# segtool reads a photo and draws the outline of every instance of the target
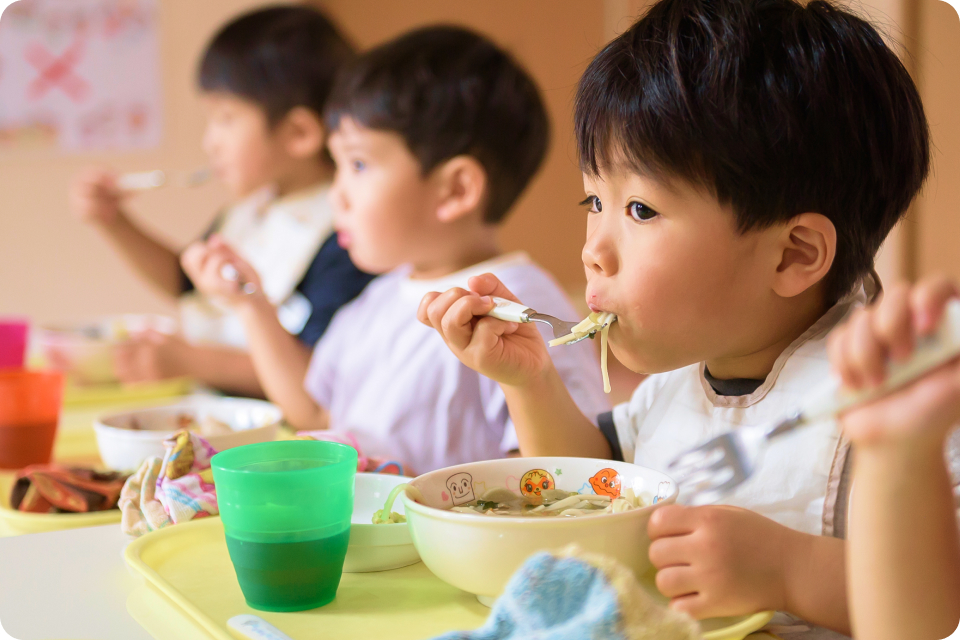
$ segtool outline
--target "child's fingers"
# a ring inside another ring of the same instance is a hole
[[[503,336],[515,333],[520,324],[513,322],[507,322],[491,317],[482,317],[473,329],[473,333],[469,344],[483,352],[488,352],[493,350],[497,345]]]
[[[669,536],[688,535],[696,529],[697,520],[696,515],[696,509],[679,505],[666,505],[659,508],[652,514],[648,524],[648,536],[653,540]]]
[[[883,299],[875,309],[873,325],[880,340],[886,344],[892,359],[897,360],[902,360],[906,358],[912,353],[914,342],[914,336],[910,303],[910,290],[908,285],[902,284],[894,287],[885,292]]]
[[[478,317],[484,316],[486,312],[493,308],[493,302],[488,298],[482,298],[474,294],[463,292],[463,294],[450,305],[448,310],[441,319],[441,331],[451,345],[458,349],[463,349],[470,345],[474,334],[474,320]]]
[[[203,261],[208,253],[205,242],[198,241],[191,244],[181,253],[180,260],[181,265],[190,277],[196,277],[202,270]]]
[[[677,566],[687,566],[690,564],[689,551],[689,543],[684,539],[688,536],[670,536],[656,539],[651,543],[648,554],[651,564],[658,569]]]
[[[656,586],[659,592],[670,599],[697,594],[697,575],[695,569],[688,566],[677,566],[658,571],[655,580]]]
[[[710,612],[708,599],[703,594],[695,593],[674,598],[670,601],[670,608],[675,611],[685,613],[698,620],[714,616]]]
[[[487,273],[477,276],[471,277],[468,281],[468,286],[470,290],[481,296],[495,296],[516,302],[520,302],[518,298],[493,274]]]
[[[957,297],[959,292],[955,283],[945,276],[934,276],[917,284],[911,295],[911,305],[918,335],[927,335],[935,329],[942,315],[945,305],[950,298]]]
[[[443,333],[443,329],[442,325],[443,319],[453,304],[459,299],[465,295],[474,295],[460,288],[453,288],[439,294],[432,302],[427,309],[427,316],[430,326]]]
[[[422,299],[418,308],[417,317],[420,322],[432,328],[434,328],[430,320],[429,314],[429,310],[434,301],[441,295],[439,292],[429,292]]]
[[[870,385],[875,386],[882,383],[886,374],[887,349],[880,341],[873,328],[873,320],[870,313],[865,309],[860,309],[851,320],[849,331],[848,352],[851,369],[854,375],[855,381],[860,381],[857,386]]]
[[[850,369],[850,365],[847,360],[846,350],[846,346],[848,342],[848,328],[845,324],[837,327],[829,334],[827,344],[827,352],[831,367],[839,377],[844,387],[853,388],[854,376]]]

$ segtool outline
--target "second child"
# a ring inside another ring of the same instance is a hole
[[[339,241],[362,270],[384,274],[337,314],[310,359],[300,352],[279,325],[268,301],[258,294],[244,296],[235,283],[226,282],[218,275],[225,264],[232,264],[248,281],[257,282],[257,272],[216,239],[190,247],[183,263],[197,286],[211,294],[229,297],[250,335],[253,358],[269,397],[283,408],[288,421],[299,430],[332,429],[352,435],[366,456],[393,458],[418,472],[506,455],[519,448],[503,392],[497,383],[461,364],[435,332],[417,322],[417,309],[423,294],[438,288],[465,287],[470,277],[492,271],[535,308],[562,317],[574,317],[574,309],[556,282],[524,253],[502,254],[497,237],[499,227],[543,161],[548,142],[548,120],[536,85],[512,58],[478,34],[455,27],[432,27],[413,32],[363,54],[342,76],[328,106],[329,146],[337,167],[332,192]],[[580,411],[593,416],[607,409],[597,359],[590,343],[556,352],[554,364]]]

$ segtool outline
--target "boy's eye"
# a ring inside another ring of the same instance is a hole
[[[659,215],[656,211],[641,203],[637,202],[628,203],[627,212],[635,221],[640,222],[648,221]]]
[[[365,170],[365,163],[361,160],[354,160],[352,163],[352,167],[354,171],[359,172]]]
[[[579,206],[588,206],[588,213],[597,213],[602,212],[602,204],[600,200],[596,196],[592,195],[586,198],[586,199],[579,203]]]

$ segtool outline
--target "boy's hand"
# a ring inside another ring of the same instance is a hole
[[[117,376],[122,383],[130,383],[160,380],[189,375],[190,371],[189,359],[192,347],[181,338],[151,330],[147,330],[116,346],[114,350],[114,365]]]
[[[116,175],[112,172],[100,169],[89,169],[78,176],[74,182],[70,191],[70,198],[71,208],[78,219],[84,222],[106,225],[112,224],[121,214],[120,209],[124,195],[116,185]]]
[[[197,290],[208,296],[222,298],[233,305],[251,297],[243,292],[243,283],[253,284],[256,289],[255,294],[261,294],[261,284],[256,270],[245,261],[218,235],[213,235],[207,242],[199,241],[192,244],[181,254],[181,265]],[[233,268],[239,276],[237,280],[226,279],[223,274],[224,266]]]
[[[418,311],[418,319],[423,323],[436,329],[454,354],[470,368],[502,384],[513,386],[521,386],[535,379],[552,364],[541,334],[533,326],[504,321],[484,315],[494,308],[491,295],[519,302],[492,273],[471,278],[468,282],[471,291],[455,288],[442,293],[431,292],[423,298]]]
[[[901,361],[909,358],[918,337],[933,333],[942,317],[947,302],[958,295],[957,285],[943,277],[934,277],[922,281],[913,287],[903,285],[890,289],[879,304],[858,311],[848,322],[834,330],[828,339],[828,351],[832,367],[840,376],[845,387],[855,390],[875,387],[884,381],[888,361]],[[848,438],[860,446],[886,443],[941,445],[950,428],[960,422],[960,361],[955,359],[901,390],[862,407],[852,409],[841,416],[840,423]]]
[[[657,568],[656,585],[662,594],[671,599],[670,608],[685,612],[698,619],[749,614],[767,610],[779,610],[785,607],[784,555],[786,534],[791,533],[784,527],[749,510],[725,506],[686,507],[677,505],[667,505],[654,512],[648,525],[648,533],[652,541],[649,552],[651,563]]]

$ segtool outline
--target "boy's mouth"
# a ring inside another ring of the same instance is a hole
[[[337,230],[337,241],[339,246],[344,249],[349,249],[352,243],[352,238],[349,232],[342,230]]]

